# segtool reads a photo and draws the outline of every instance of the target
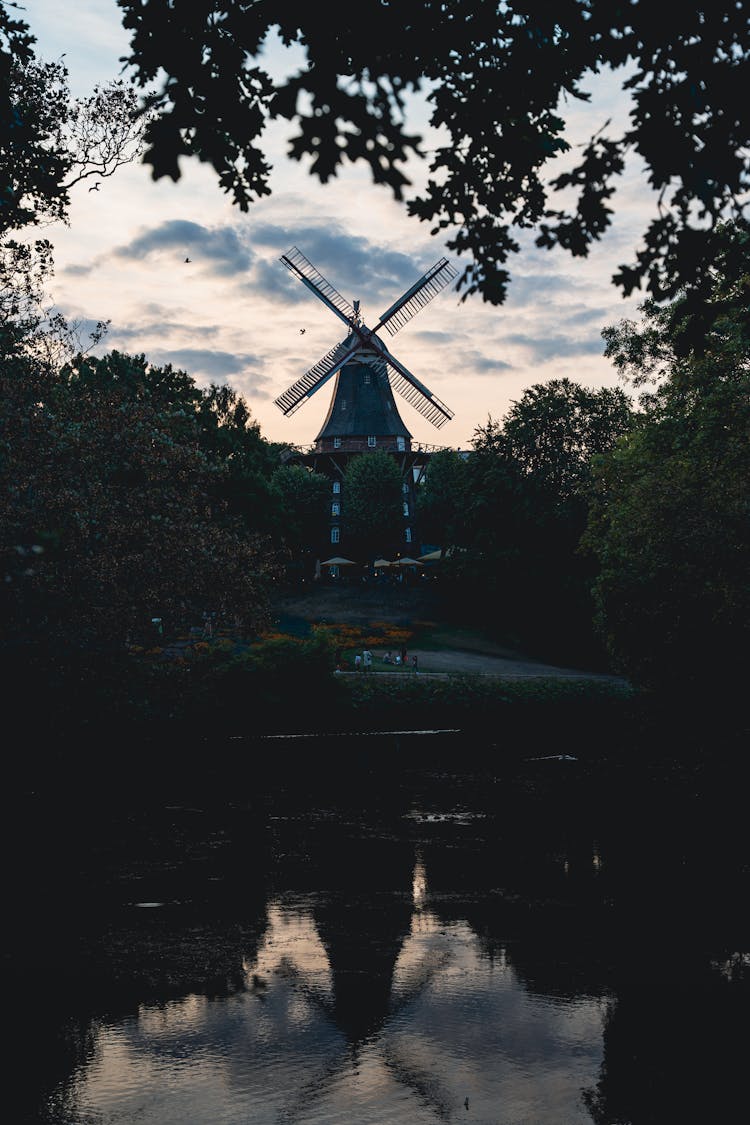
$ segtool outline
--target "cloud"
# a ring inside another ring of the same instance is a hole
[[[92,271],[94,267],[93,264],[86,265],[82,264],[72,264],[65,267],[62,271],[64,275],[75,277],[88,276]]]
[[[596,338],[584,338],[562,335],[528,335],[521,333],[512,333],[504,337],[501,343],[518,346],[527,350],[530,358],[533,362],[541,362],[552,359],[588,355],[603,355],[604,345],[598,333]]]
[[[193,265],[215,276],[233,276],[237,274],[246,274],[252,266],[255,256],[233,226],[226,226],[209,228],[195,222],[184,220],[168,220],[158,226],[143,230],[127,244],[114,249],[113,256],[118,258],[138,261],[173,250],[176,264],[186,271]],[[191,258],[191,263],[185,263],[185,258]]]
[[[166,335],[186,339],[202,339],[215,336],[220,330],[218,325],[213,324],[186,323],[179,321],[158,319],[150,321],[143,320],[134,325],[120,326],[111,330],[111,336],[120,341],[126,342],[134,339],[138,341],[152,337],[157,337],[163,340]]]
[[[260,362],[257,357],[246,354],[206,349],[183,349],[153,350],[148,353],[148,361],[153,364],[170,364],[186,371],[195,378],[199,376],[212,380],[223,380],[242,377],[244,385],[259,397],[272,397],[264,388],[271,380],[258,369]]]
[[[389,249],[364,237],[347,234],[337,223],[326,216],[324,223],[291,228],[273,224],[259,224],[252,227],[250,237],[255,248],[266,247],[274,252],[272,257],[258,257],[253,277],[246,288],[255,290],[260,284],[266,297],[275,300],[296,303],[314,298],[284,266],[279,259],[295,246],[307,258],[324,279],[350,303],[361,299],[366,321],[374,326],[380,313],[393,303],[435,263],[435,251],[429,245],[424,257],[408,255],[396,250]]]
[[[514,370],[514,366],[503,360],[483,355],[477,352],[467,354],[462,352],[462,365],[464,360],[470,368],[473,373],[481,375],[495,375],[502,372]]]

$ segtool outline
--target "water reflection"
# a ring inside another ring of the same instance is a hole
[[[306,1125],[466,1121],[501,1125],[725,1120],[745,1073],[748,958],[741,950],[748,865],[741,823],[725,798],[726,822],[710,830],[689,786],[642,794],[637,835],[613,798],[623,796],[622,777],[612,786],[583,772],[549,775],[421,770],[368,774],[362,784],[333,791],[330,783],[268,790],[232,807],[191,804],[154,807],[141,821],[129,810],[99,827],[98,846],[72,854],[41,846],[27,911],[26,956],[45,971],[19,981],[18,1009],[42,1055],[26,1099],[38,1108],[17,1118],[53,1125],[147,1125],[296,1122]],[[49,917],[55,917],[57,943],[49,949]]]
[[[424,863],[416,860],[413,883],[423,891],[422,909],[414,908],[404,932],[385,937],[383,928],[364,932],[360,920],[320,911],[329,939],[324,941],[315,910],[302,901],[270,901],[266,929],[255,959],[243,961],[244,989],[229,997],[209,999],[193,995],[160,1006],[142,1006],[136,1017],[99,1027],[92,1060],[76,1070],[67,1104],[67,1121],[135,1121],[165,1125],[180,1121],[284,1122],[392,1122],[452,1120],[462,1114],[467,1121],[589,1121],[580,1097],[581,1087],[594,1082],[601,1059],[601,1033],[607,1006],[597,999],[539,997],[526,991],[505,953],[491,958],[466,922],[446,923],[426,907],[427,887]]]

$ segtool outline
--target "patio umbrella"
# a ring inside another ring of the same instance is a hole
[[[400,558],[394,561],[391,565],[398,566],[408,566],[412,565],[417,566],[421,565],[419,560],[411,558],[412,557],[406,557]]]
[[[379,568],[388,567],[392,565],[389,561],[382,558],[378,558],[373,563],[373,568]]]
[[[443,553],[442,549],[438,549],[421,556],[420,557],[420,561],[424,562],[433,561],[439,561],[442,557]]]
[[[357,563],[344,557],[335,556],[319,564],[322,566],[328,566],[335,565],[340,566],[353,565],[357,565]]]

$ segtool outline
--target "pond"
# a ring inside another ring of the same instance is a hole
[[[205,784],[194,774],[166,776],[150,789],[126,774],[120,786],[41,785],[16,794],[5,848],[13,853],[6,968],[11,1044],[5,1051],[9,1074],[24,1062],[19,1108],[11,1120],[59,1125],[199,1125],[298,1122],[302,1125],[460,1122],[490,1125],[728,1121],[746,1098],[748,987],[746,777],[707,762],[680,763],[667,755],[633,762],[539,753],[532,747],[507,756],[448,734],[243,742],[206,748]]]

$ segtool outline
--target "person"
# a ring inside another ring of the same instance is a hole
[[[400,654],[396,653],[395,661],[396,665],[400,665],[402,662]]]
[[[392,663],[392,658],[390,650],[386,652],[383,658],[383,663],[389,664]]]
[[[418,672],[418,659],[416,653],[412,657],[412,670],[416,675]]]
[[[362,656],[358,653],[357,653],[354,660],[355,670],[357,672],[361,671],[362,660]]]
[[[372,659],[372,655],[369,649],[365,649],[362,655],[363,659],[364,671],[365,673],[369,673],[371,669]]]
[[[407,660],[407,650],[406,645],[402,645],[401,652],[401,663],[406,666]]]

